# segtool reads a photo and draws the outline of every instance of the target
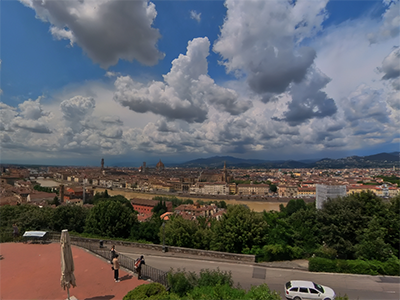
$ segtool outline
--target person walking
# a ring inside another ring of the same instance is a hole
[[[142,275],[141,277],[142,265],[146,264],[145,263],[144,256],[142,255],[141,254],[140,258],[136,259],[135,262],[135,268],[138,274],[138,279],[141,279]]]
[[[119,271],[120,267],[119,258],[118,260],[119,255],[117,253],[113,259],[113,267],[112,267],[114,271],[114,278],[115,282],[120,282],[119,277]]]

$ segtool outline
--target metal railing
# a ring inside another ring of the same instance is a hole
[[[142,265],[141,274],[142,278],[152,280],[153,282],[157,282],[163,285],[168,289],[169,288],[168,284],[167,275],[168,273],[155,268],[145,264],[146,265]],[[71,238],[71,243],[77,246],[88,250],[102,257],[107,260],[110,260],[110,250],[106,248],[100,248],[99,243],[81,241],[77,241]],[[135,260],[123,254],[119,254],[119,261],[121,266],[133,272],[137,272],[134,267]]]

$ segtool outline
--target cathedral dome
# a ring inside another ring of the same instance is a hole
[[[160,158],[160,161],[157,163],[156,168],[159,169],[164,169],[164,165],[161,160]]]

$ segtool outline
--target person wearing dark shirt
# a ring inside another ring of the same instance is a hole
[[[112,245],[110,252],[110,261],[112,265],[113,263],[113,259],[116,257],[117,253],[116,255],[115,245]]]
[[[135,268],[138,274],[138,279],[141,279],[142,275],[141,277],[142,265],[146,264],[145,263],[144,256],[142,255],[141,254],[140,258],[136,259],[135,264]]]

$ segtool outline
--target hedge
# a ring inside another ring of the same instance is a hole
[[[385,275],[400,276],[400,261],[397,257],[392,257],[384,262],[373,260],[368,261],[364,260],[342,260],[338,259],[334,260],[318,257],[314,257],[309,259],[309,271],[316,272],[346,273],[357,274],[380,275]]]

